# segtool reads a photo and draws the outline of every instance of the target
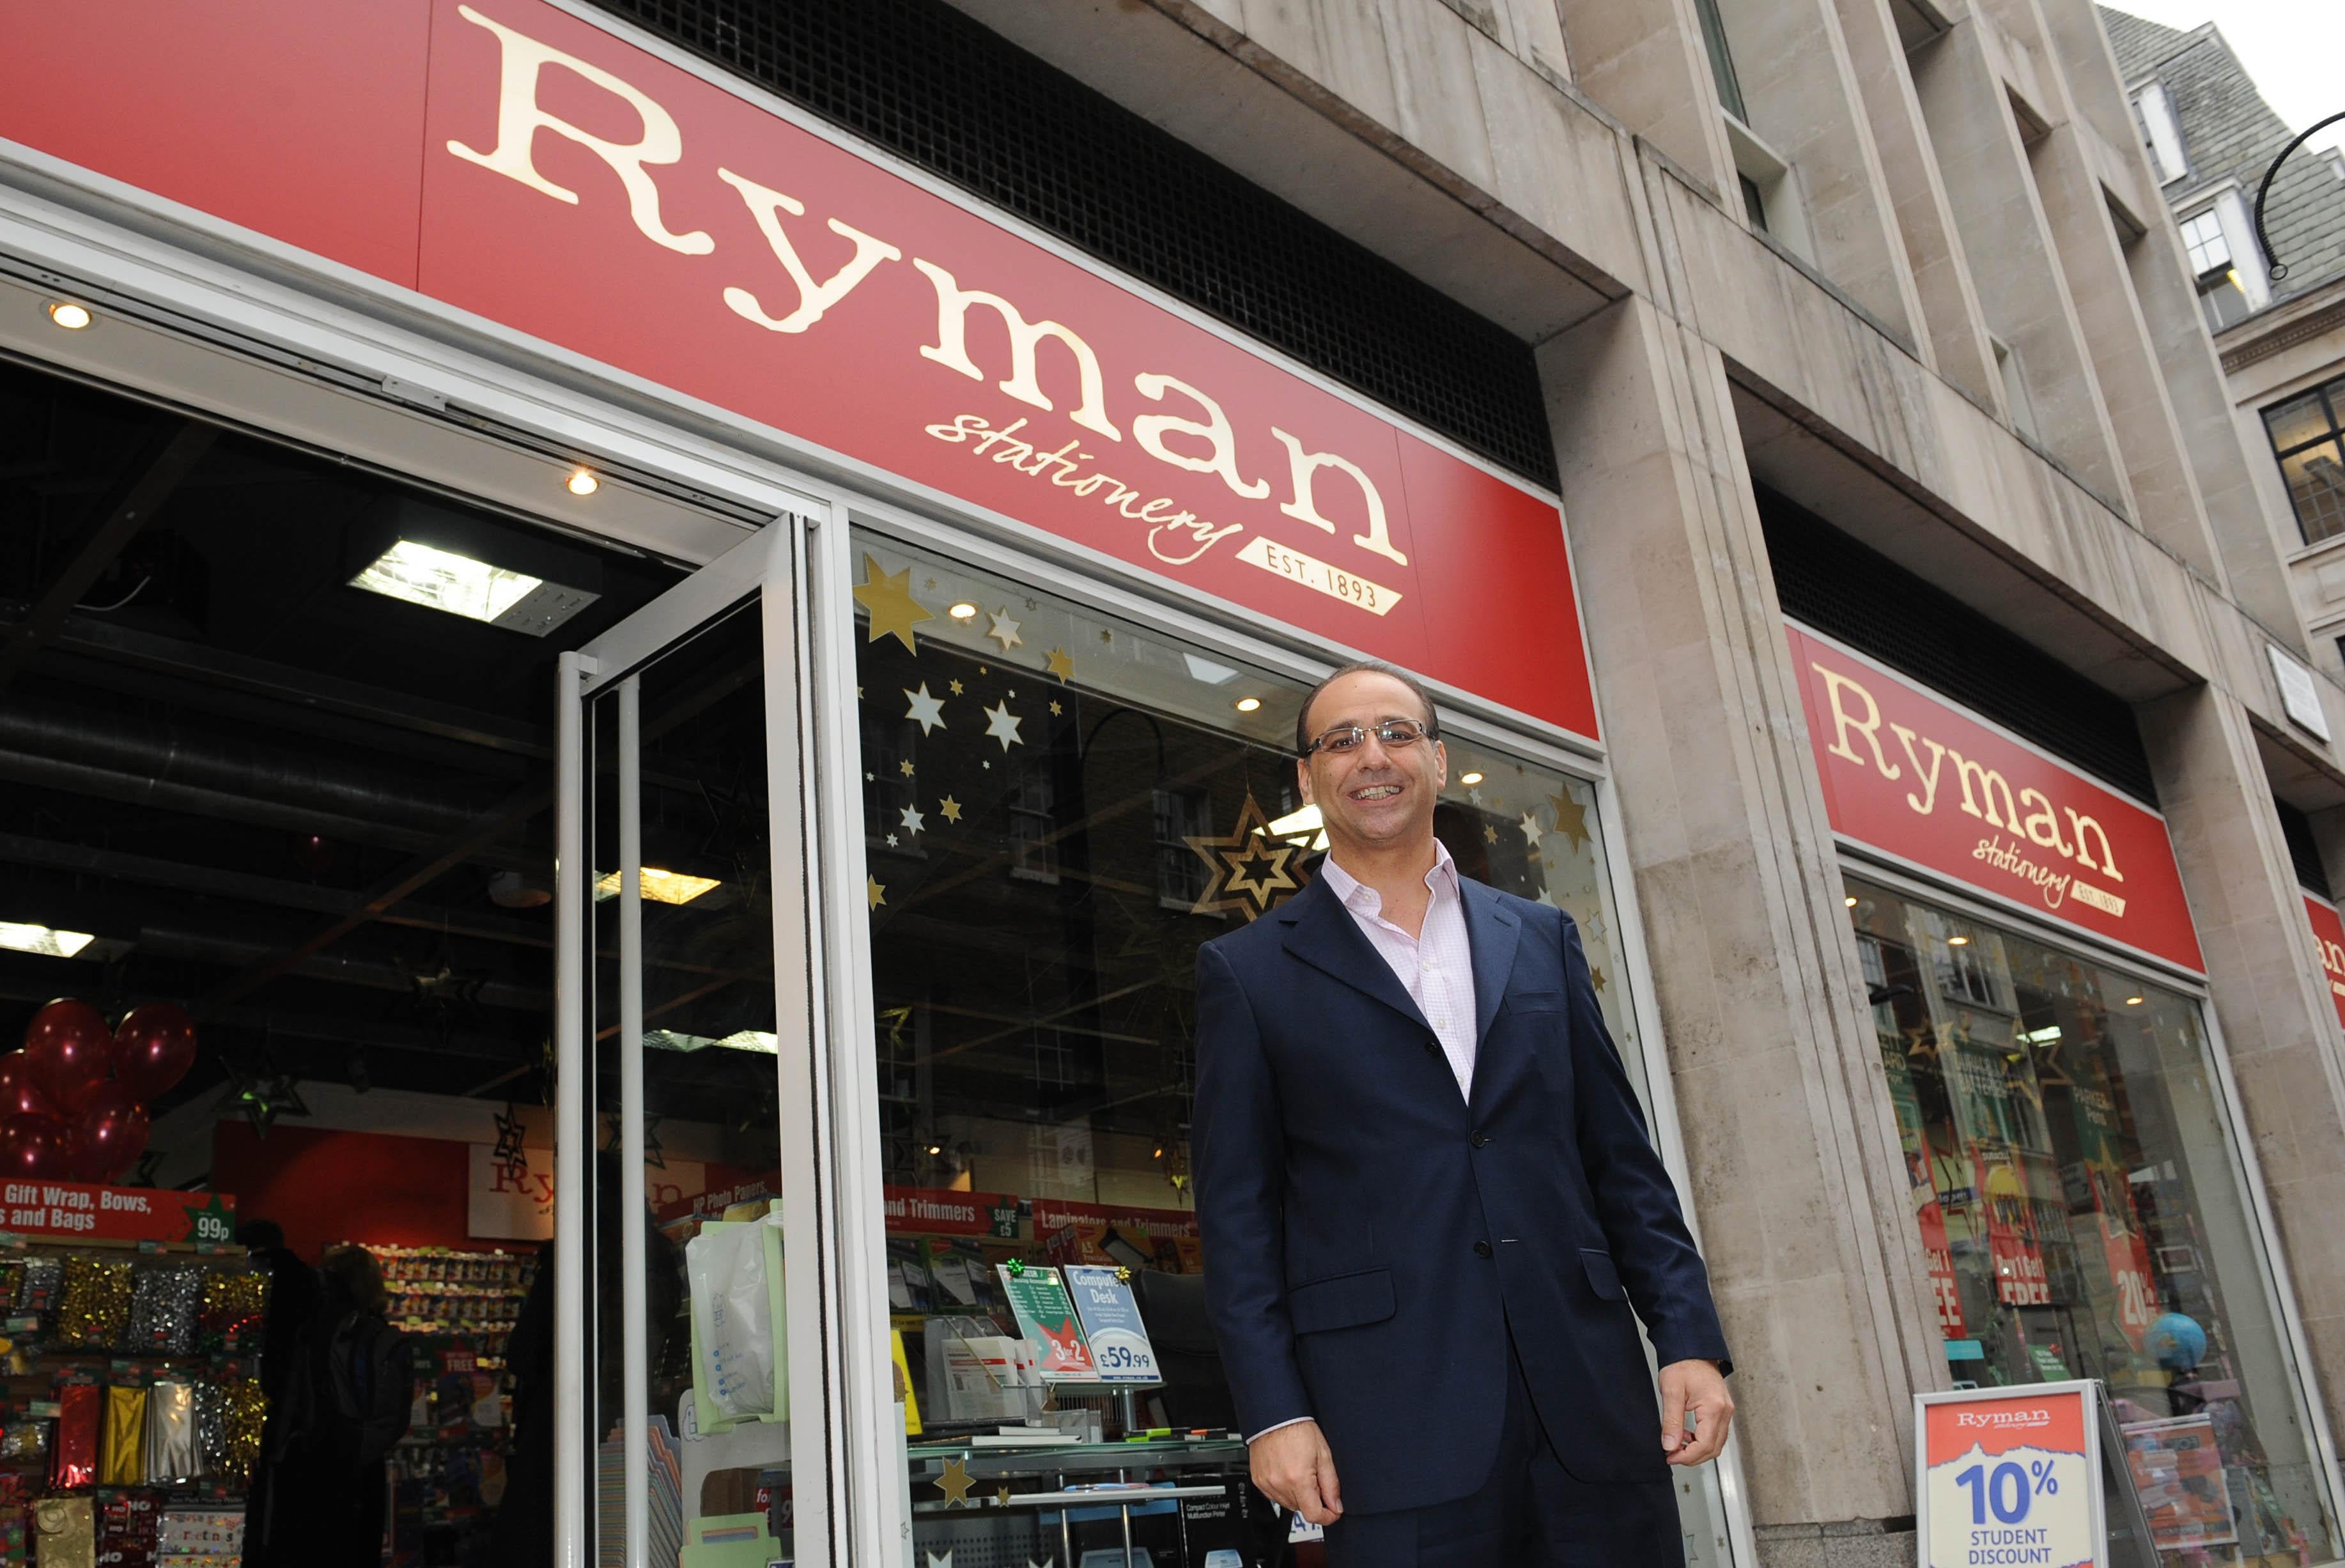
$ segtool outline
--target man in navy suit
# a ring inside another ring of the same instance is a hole
[[[1274,1501],[1323,1525],[1335,1568],[1445,1564],[1681,1568],[1684,1555],[1669,1469],[1714,1458],[1731,1416],[1728,1354],[1701,1262],[1599,1007],[1575,926],[1566,915],[1461,877],[1432,829],[1447,764],[1429,693],[1389,665],[1341,669],[1307,698],[1297,724],[1299,789],[1321,811],[1331,851],[1308,888],[1267,916],[1200,950],[1194,1159],[1210,1309],[1259,1487]],[[1637,1330],[1641,1318],[1660,1363],[1659,1409]]]

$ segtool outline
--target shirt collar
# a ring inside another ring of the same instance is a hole
[[[1381,912],[1382,895],[1373,887],[1363,883],[1342,867],[1331,852],[1322,861],[1317,875],[1328,884],[1331,892],[1348,908],[1374,916]],[[1427,872],[1425,884],[1436,898],[1446,893],[1455,898],[1458,894],[1458,875],[1453,859],[1445,844],[1436,838],[1436,863]]]

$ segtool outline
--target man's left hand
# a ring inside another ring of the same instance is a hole
[[[1708,1360],[1686,1360],[1665,1366],[1659,1371],[1662,1418],[1661,1444],[1671,1466],[1695,1466],[1717,1457],[1726,1438],[1735,1405],[1718,1365]]]

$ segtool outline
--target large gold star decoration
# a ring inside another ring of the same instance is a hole
[[[957,824],[961,821],[962,806],[953,797],[947,795],[941,800],[939,810],[947,821]]]
[[[1586,808],[1568,791],[1548,796],[1554,814],[1554,831],[1563,835],[1571,842],[1583,841],[1590,838],[1586,819]]]
[[[933,613],[916,602],[911,596],[909,566],[892,576],[885,572],[874,556],[865,555],[866,581],[853,589],[853,597],[868,611],[869,623],[867,642],[877,642],[888,635],[897,637],[908,652],[917,652],[913,628],[919,622],[936,618]]]
[[[867,889],[868,909],[875,910],[886,902],[884,885],[878,883],[875,877],[867,875]]]
[[[1251,922],[1284,900],[1278,895],[1292,893],[1301,886],[1290,865],[1303,846],[1269,836],[1267,815],[1249,792],[1230,835],[1185,836],[1184,842],[1204,862],[1212,875],[1205,891],[1193,906],[1193,913],[1208,914],[1239,911]]]
[[[967,1506],[973,1481],[968,1472],[966,1459],[949,1458],[944,1462],[943,1473],[936,1483],[949,1505]]]
[[[1048,671],[1054,677],[1063,682],[1071,679],[1073,672],[1071,657],[1062,647],[1054,647],[1045,655]]]

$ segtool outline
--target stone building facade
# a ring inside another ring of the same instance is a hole
[[[1074,665],[1140,625],[1167,649],[1142,694],[1213,683],[1254,659],[1293,687],[1355,645],[1145,576],[845,442],[767,422],[625,359],[677,337],[591,296],[578,342],[537,331],[544,301],[715,247],[684,190],[645,89],[765,147],[782,138],[854,169],[855,197],[914,190],[937,232],[1010,234],[1093,301],[1169,301],[1216,353],[1234,340],[1498,483],[1414,499],[1429,520],[1503,492],[1548,505],[1526,565],[1493,546],[1478,600],[1574,606],[1585,648],[1526,642],[1513,663],[1585,671],[1603,724],[1591,730],[1461,693],[1460,736],[1551,771],[1519,848],[1589,867],[1582,926],[1602,933],[1662,1149],[1683,1187],[1735,1354],[1736,1440],[1716,1471],[1683,1481],[1690,1543],[1703,1563],[1775,1568],[1915,1559],[1915,1395],[2099,1376],[2150,1454],[2220,1456],[2198,1501],[2157,1503],[2162,1540],[2304,1568],[2345,1558],[2333,1430],[2345,1426],[2345,561],[2302,544],[2261,411],[2335,375],[2312,338],[2345,309],[2314,261],[2319,165],[2290,176],[2284,245],[2306,255],[2303,294],[2240,286],[2251,311],[2210,335],[2210,246],[2271,128],[2203,67],[2199,35],[2167,34],[2075,0],[517,0],[428,8],[480,122],[421,151],[460,214],[592,211],[599,244],[493,282],[506,311],[423,295],[411,236],[378,262],[331,260],[204,207],[218,159],[190,171],[169,156],[178,137],[116,139],[35,82],[0,92],[0,317],[9,362],[60,365],[160,400],[188,320],[256,385],[318,369],[308,333],[373,369],[274,394],[273,428],[333,452],[320,409],[346,394],[431,430],[385,439],[371,469],[462,488],[436,442],[494,439],[530,459],[530,484],[600,452],[628,528],[574,508],[554,520],[769,606],[751,648],[794,660],[791,578],[740,562],[742,523],[837,506],[807,532],[807,755],[827,809],[941,836],[911,753],[939,699],[881,659],[962,639],[968,663],[1075,690]],[[940,1190],[1016,1119],[930,1104],[909,1003],[883,1028],[868,997],[875,942],[907,974],[954,933],[931,910],[883,934],[911,901],[916,845],[854,822],[772,818],[807,835],[817,953],[763,1047],[783,1076],[748,1118],[807,1132],[785,1146],[801,1526],[871,1568],[959,1523],[926,1490],[898,1506],[882,1161],[864,1140],[898,1103],[890,1136]],[[1061,305],[1023,294],[1015,308],[843,206],[839,216],[711,167],[690,197],[746,226],[766,293],[726,288],[703,327],[753,325],[760,349],[812,351],[801,333],[873,275],[914,291],[895,328],[904,372],[1124,438]],[[1165,882],[1125,877],[1151,916],[1185,909],[1194,869],[1284,834],[1299,850],[1316,823],[1212,836],[1213,800],[1169,781],[1159,735],[1119,785]],[[1037,774],[1007,813],[1013,894],[1048,886],[1056,943],[1090,865],[1061,865],[1055,814],[1084,779]],[[1185,1199],[1184,1128],[1034,1128],[1033,1159],[1101,1166]],[[1260,500],[1214,421],[1119,418],[1161,463]],[[1335,535],[1312,507],[1322,473],[1351,472],[1282,430],[1283,515]],[[1024,648],[1010,609],[1123,618],[1070,646]],[[66,293],[137,320],[144,359],[101,334],[59,337]],[[561,1530],[592,1533],[584,1418],[562,1452]],[[988,387],[1001,339],[924,344],[929,322],[998,317],[1022,369]],[[594,1325],[572,1229],[558,1291],[572,1351]],[[2181,181],[2220,210],[2196,253],[2168,209]],[[1056,1010],[1182,1054],[1091,994]],[[2178,173],[2137,106],[2148,79],[2172,101]],[[1177,1024],[1188,973],[1180,963],[1132,987]],[[567,1158],[559,1222],[579,1226],[589,1159]],[[787,1007],[849,1042],[792,1055]],[[976,556],[991,575],[962,602],[939,580]],[[2189,117],[2215,98],[2239,111],[2197,146]],[[904,686],[863,733],[833,718]],[[1158,1091],[1094,1082],[1100,1115]],[[1408,566],[1383,532],[1383,504],[1355,543]],[[543,496],[492,492],[502,515],[544,516]],[[998,982],[1029,955],[987,932]],[[764,1025],[732,1023],[692,1047],[734,1046]],[[158,194],[120,167],[159,168],[184,183]]]

